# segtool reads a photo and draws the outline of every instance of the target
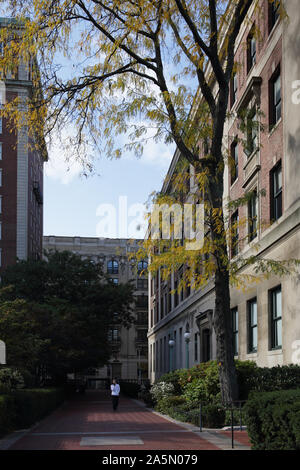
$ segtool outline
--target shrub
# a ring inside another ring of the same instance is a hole
[[[300,388],[300,366],[292,364],[285,366],[277,366],[270,368],[257,368],[250,381],[250,386],[252,390],[261,391],[268,391],[285,390],[297,388]]]
[[[64,397],[63,389],[34,389],[32,390],[17,390],[7,395],[0,396],[0,434],[4,434],[13,430],[28,427],[52,411],[63,401]]]
[[[190,375],[190,370],[186,369],[179,369],[165,374],[160,377],[156,383],[167,382],[165,383],[170,383],[172,384],[174,388],[174,392],[177,396],[181,394],[183,390],[183,386],[188,382],[188,379]]]
[[[164,382],[160,382],[156,384],[154,384],[151,388],[151,394],[153,398],[153,400],[157,403],[167,396],[174,394],[174,387],[172,383]]]
[[[0,393],[5,394],[9,393],[11,390],[23,388],[25,384],[24,383],[24,379],[22,375],[18,370],[11,368],[3,368],[1,369],[0,370]]]
[[[24,390],[17,390],[11,394],[14,401],[16,413],[16,417],[15,424],[17,428],[29,427],[34,423],[45,416],[56,408],[64,399],[64,393],[62,389],[28,389]]]
[[[210,404],[202,407],[202,425],[203,427],[212,428],[220,428],[224,426],[225,422],[225,410],[217,404]]]
[[[14,425],[16,416],[15,405],[14,407],[14,402],[11,396],[7,395],[4,395],[0,396],[0,435],[2,435],[14,429]]]
[[[136,382],[132,382],[120,381],[120,385],[121,393],[131,398],[138,398],[138,396],[140,389],[140,385],[137,383]]]
[[[175,396],[170,395],[172,396],[165,396],[161,398],[156,403],[155,409],[163,413],[167,414],[171,416],[170,413],[175,409],[181,406],[182,405],[186,405],[186,401],[184,397],[180,396]]]
[[[300,450],[300,389],[270,392],[254,392],[250,395],[249,399],[244,408],[248,433],[254,450]]]

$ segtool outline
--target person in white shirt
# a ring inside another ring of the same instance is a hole
[[[113,380],[113,382],[111,385],[111,392],[112,400],[113,410],[116,411],[118,406],[119,400],[120,391],[120,387],[115,377]]]

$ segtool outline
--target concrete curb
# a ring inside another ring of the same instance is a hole
[[[198,427],[189,423],[182,422],[147,407],[145,403],[135,399],[131,399],[139,406],[147,408],[148,411],[167,420],[179,426],[196,434],[200,437],[217,446],[222,450],[250,450],[251,448],[240,443],[234,440],[234,449],[232,449],[232,445],[231,438],[223,435],[220,431],[231,430],[231,427],[226,427],[219,430],[207,428],[202,428],[201,432]],[[239,431],[240,427],[239,426],[235,426],[234,429]]]

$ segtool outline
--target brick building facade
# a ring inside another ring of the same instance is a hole
[[[236,42],[235,56],[236,68],[230,87],[230,103],[224,133],[224,153],[231,155],[230,164],[226,166],[224,174],[224,209],[229,199],[237,199],[250,192],[252,196],[249,202],[228,215],[232,227],[237,227],[229,247],[231,259],[255,255],[275,260],[300,259],[300,100],[293,99],[296,84],[300,79],[300,62],[297,53],[300,46],[300,18],[298,0],[284,0],[287,17],[280,17],[277,3],[270,4],[268,0],[255,1],[249,13],[250,20],[244,22]],[[245,292],[235,288],[231,289],[232,322],[236,358],[255,360],[261,367],[298,362],[296,350],[300,343],[300,282],[299,273],[292,276],[280,278],[274,275],[251,285]],[[157,273],[157,286],[150,277],[151,291],[149,306],[149,376],[152,381],[171,368],[186,367],[215,358],[216,348],[212,322],[214,311],[214,292],[213,283],[197,291],[191,289],[175,301],[176,293],[170,296],[169,308],[163,312],[163,286]],[[168,193],[170,180],[180,156],[178,149],[174,156],[161,192]],[[185,197],[186,203],[196,190],[191,179],[189,190]],[[238,273],[245,276],[254,274],[252,268],[246,268]],[[170,290],[177,288],[174,274],[170,281]],[[190,165],[190,175],[194,171]]]
[[[29,137],[26,128],[11,132],[8,126],[7,120],[3,117],[0,124],[0,251],[1,271],[9,265],[15,263],[17,259],[37,258],[42,256],[43,214],[43,165],[47,157],[44,146],[42,151],[32,150],[28,142]],[[2,78],[0,90],[1,94],[1,104],[19,97],[24,102],[32,93],[32,83],[30,79],[30,64],[20,63],[17,69],[14,73],[7,71],[5,74],[2,70]],[[0,18],[0,27],[5,27],[14,20]]]

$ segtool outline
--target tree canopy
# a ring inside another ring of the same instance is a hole
[[[0,304],[0,336],[6,343],[8,364],[30,372],[39,379],[41,377],[50,376],[55,379],[64,377],[66,373],[83,370],[89,367],[100,367],[110,358],[111,351],[108,339],[108,328],[116,322],[128,326],[132,321],[131,308],[133,300],[132,292],[134,288],[129,284],[114,285],[103,275],[101,265],[92,263],[88,260],[83,260],[77,255],[66,251],[64,252],[48,252],[48,259],[36,261],[21,261],[15,265],[9,267],[3,275]]]

